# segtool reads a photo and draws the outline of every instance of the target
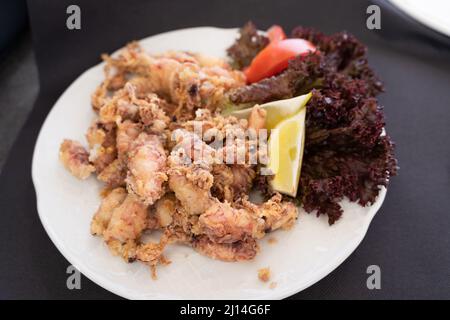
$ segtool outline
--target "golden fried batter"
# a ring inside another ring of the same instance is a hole
[[[65,167],[71,174],[80,179],[85,179],[89,177],[91,173],[95,171],[95,167],[89,163],[89,154],[87,150],[78,142],[71,140],[65,139],[61,145],[59,155],[61,161]]]
[[[123,243],[129,240],[137,240],[146,226],[147,214],[147,207],[138,200],[135,196],[128,194],[122,203],[117,207],[112,210],[110,220],[106,229],[103,234],[106,241],[112,239],[117,240]]]
[[[166,154],[160,139],[155,135],[151,135],[142,132],[131,145],[131,149],[128,153],[128,164],[127,162],[128,171],[126,181],[128,192],[137,196],[140,201],[147,205],[151,205],[165,193],[164,182],[168,180],[166,162]]]
[[[103,199],[99,208],[96,213],[95,213],[91,223],[91,233],[94,235],[102,235],[108,226],[111,219],[112,214],[113,210],[122,204],[125,199],[127,195],[126,190],[122,188],[118,188],[113,190]]]
[[[193,246],[195,250],[204,255],[214,259],[231,262],[250,260],[254,258],[258,252],[259,248],[255,239],[249,238],[248,239],[231,243],[216,243],[212,241],[207,237],[203,236],[195,239],[193,243]]]

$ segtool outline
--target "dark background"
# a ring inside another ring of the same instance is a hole
[[[385,107],[387,130],[397,144],[396,152],[401,168],[398,177],[393,178],[385,202],[373,221],[363,242],[345,262],[320,282],[292,297],[296,299],[387,299],[450,298],[450,211],[449,207],[450,185],[450,87],[450,47],[448,39],[418,24],[379,1],[382,7],[380,32],[366,29],[366,9],[370,1],[254,1],[148,1],[138,0],[118,1],[34,0],[28,2],[31,29],[39,75],[40,91],[32,112],[11,150],[0,177],[0,298],[65,299],[117,298],[83,276],[80,290],[67,290],[66,285],[68,263],[56,249],[44,231],[36,211],[34,189],[31,180],[31,158],[36,137],[46,115],[63,90],[86,69],[100,61],[99,54],[113,51],[132,39],[138,39],[169,30],[197,26],[237,27],[252,19],[262,30],[276,23],[288,30],[297,25],[313,26],[327,33],[346,30],[353,33],[369,46],[370,63],[384,81],[387,91],[379,97]],[[69,31],[66,27],[66,7],[74,3],[81,7],[82,30]],[[382,290],[368,290],[366,286],[366,268],[373,264],[381,266]]]

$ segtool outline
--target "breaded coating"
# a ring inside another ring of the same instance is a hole
[[[244,165],[232,165],[221,164],[213,166],[212,173],[214,177],[214,181],[212,191],[213,195],[222,201],[232,202],[248,194],[253,185],[253,181],[256,175],[256,173],[252,166]]]
[[[95,167],[97,172],[100,173],[109,165],[115,160],[117,156],[116,141],[116,123],[110,123],[106,124],[96,121],[89,127],[86,137],[89,144],[90,152],[89,157],[89,161],[93,163]]]
[[[200,253],[211,258],[224,261],[231,262],[251,260],[255,257],[259,250],[258,244],[255,239],[249,238],[248,239],[232,243],[216,243],[212,241],[206,236],[202,236],[195,239],[193,243],[193,248]]]
[[[137,245],[136,241],[132,240],[128,240],[124,242],[115,239],[111,239],[106,242],[110,251],[113,255],[122,257],[126,262],[133,262],[136,260],[137,250]]]
[[[282,201],[282,197],[280,193],[276,193],[272,198],[265,202],[259,205],[256,205],[250,202],[246,199],[243,199],[243,205],[246,209],[255,213],[265,221],[265,226],[264,228],[266,232],[274,231],[280,228],[285,229],[291,228],[298,217],[298,209],[296,205],[292,202]]]
[[[233,173],[231,167],[225,164],[218,164],[213,166],[212,172],[213,178],[213,185],[211,191],[212,195],[221,201],[225,201],[232,202],[235,196],[235,192],[231,186],[233,184],[234,178]]]
[[[198,215],[194,215],[188,214],[185,208],[178,201],[176,207],[173,217],[173,221],[171,225],[167,229],[170,233],[170,238],[172,243],[178,243],[191,244],[193,237],[200,235],[200,231],[198,225]]]
[[[108,226],[103,234],[105,241],[113,240],[117,240],[123,243],[129,240],[137,240],[146,226],[147,216],[147,207],[143,204],[133,195],[128,194],[122,203],[112,211],[110,220]]]
[[[146,100],[140,100],[144,102],[139,104],[139,114],[141,122],[146,126],[147,126],[149,130],[153,132],[162,134],[168,126],[170,122],[170,118],[166,114],[164,110],[167,106],[165,101],[161,99],[155,94],[149,94]]]
[[[233,181],[231,187],[235,195],[243,196],[241,194],[248,194],[253,185],[253,181],[257,175],[253,166],[245,165],[231,165],[231,169],[233,177]],[[237,197],[232,198],[235,200]]]
[[[108,83],[107,81],[103,81],[96,89],[91,96],[91,104],[94,111],[98,112],[101,108],[106,102],[107,101],[108,89]]]
[[[59,157],[65,168],[74,176],[80,179],[85,179],[89,177],[91,173],[95,171],[95,167],[89,162],[89,153],[79,142],[72,140],[65,139],[61,145],[59,153]]]
[[[175,144],[172,149],[169,159],[169,165],[172,167],[182,166],[187,167],[194,165],[210,170],[212,165],[216,162],[216,150],[207,144],[196,134],[183,129],[177,129],[173,131],[171,139]]]
[[[127,173],[126,167],[124,165],[119,159],[116,159],[112,162],[98,174],[97,179],[104,182],[107,188],[115,188],[125,186],[125,180]]]
[[[165,193],[164,182],[168,180],[167,172],[166,157],[165,151],[159,138],[155,135],[150,135],[142,132],[132,144],[131,149],[128,154],[128,171],[126,181],[128,192],[137,196],[140,201],[147,205],[151,205]]]
[[[139,245],[136,252],[136,258],[140,261],[146,263],[151,269],[151,275],[153,279],[157,279],[156,268],[157,264],[169,264],[171,261],[167,260],[163,254],[164,249],[168,242],[167,236],[163,235],[158,243],[151,242]]]
[[[105,99],[103,103],[98,111],[99,119],[102,123],[112,123],[125,120],[133,120],[133,117],[126,116],[124,119],[122,116],[126,115],[124,111],[126,111],[125,107],[125,103],[129,103],[129,98],[128,91],[123,88],[122,89],[115,91],[110,98]],[[119,113],[119,105],[123,106],[122,107],[121,113]]]
[[[118,157],[123,163],[126,163],[128,158],[128,153],[131,149],[133,143],[142,132],[143,129],[141,123],[134,123],[128,120],[118,124],[116,144],[117,147]]]
[[[109,224],[112,216],[113,210],[120,206],[127,196],[127,191],[123,188],[116,188],[109,193],[102,201],[100,206],[96,213],[95,213],[91,223],[91,234],[96,235],[102,236]]]
[[[183,122],[182,125],[184,129],[190,132],[194,132],[196,128],[200,127],[204,136],[204,140],[208,142],[213,137],[218,140],[226,139],[226,134],[235,132],[240,131],[245,134],[245,131],[248,127],[248,121],[245,119],[238,119],[232,116],[223,116],[219,113],[213,113],[208,109],[197,109],[195,112],[195,118],[191,120]]]
[[[260,239],[268,232],[281,228],[286,229],[290,228],[298,217],[298,209],[292,202],[281,202],[281,195],[277,194],[269,200],[259,205],[254,204],[243,198],[242,206],[234,208],[226,202],[215,201],[204,213],[199,216],[199,225],[203,233],[209,237],[212,241],[220,243],[231,243],[249,237]]]
[[[255,238],[261,238],[264,234],[264,220],[260,218],[252,212],[244,209],[236,209],[226,202],[222,203],[216,200],[204,213],[199,216],[199,225],[203,233],[212,241],[218,243],[232,243],[244,239],[252,237]]]
[[[154,210],[155,216],[159,227],[163,228],[168,226],[173,223],[173,217],[175,214],[177,205],[175,196],[172,192],[165,195],[155,203]]]
[[[174,192],[176,197],[181,203],[189,215],[196,215],[202,213],[209,207],[211,199],[210,190],[213,184],[213,175],[209,172],[214,162],[214,150],[206,144],[195,134],[184,130],[177,129],[174,134],[177,144],[173,149],[169,157],[169,188]]]
[[[169,171],[169,186],[189,215],[197,215],[203,213],[210,205],[211,201],[210,188],[212,185],[212,176],[208,171],[198,168],[188,173],[191,178],[191,180],[183,174],[177,173],[173,170]]]

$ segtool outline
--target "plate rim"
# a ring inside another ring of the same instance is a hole
[[[76,261],[70,254],[70,252],[63,247],[57,235],[52,229],[46,219],[42,205],[37,174],[37,163],[36,159],[38,152],[38,147],[42,138],[42,133],[48,122],[50,117],[55,110],[55,107],[72,88],[78,80],[90,72],[103,66],[105,62],[100,62],[81,73],[63,92],[55,102],[43,122],[36,140],[32,158],[31,176],[36,196],[36,206],[39,218],[44,229],[52,242],[65,259],[79,271],[90,280],[104,289],[120,297],[128,299],[149,299],[147,296],[140,297],[118,286],[114,286],[113,283],[92,270],[84,263]],[[364,219],[364,226],[361,226],[361,231],[357,239],[346,246],[339,258],[321,267],[314,277],[312,277],[302,285],[298,286],[291,286],[279,292],[275,292],[271,295],[262,295],[253,297],[253,299],[263,299],[276,300],[285,298],[302,291],[323,279],[343,263],[359,246],[362,241],[365,237],[372,221],[374,217],[383,204],[387,191],[385,187],[381,186],[379,194],[376,200],[371,206]],[[201,27],[181,28],[149,36],[137,41],[141,42],[154,37],[164,36],[182,31],[196,31],[210,29],[225,31],[236,32],[237,28],[222,28],[206,26]],[[167,295],[163,297],[156,296],[151,298],[156,300],[163,299],[183,299],[179,297]],[[114,54],[120,50],[120,48],[113,53]]]
[[[446,37],[450,37],[450,25],[445,25],[438,22],[431,17],[430,16],[421,14],[416,7],[410,7],[407,3],[400,0],[388,0],[391,5],[392,5],[417,23],[441,35]]]

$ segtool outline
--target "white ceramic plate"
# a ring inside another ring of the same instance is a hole
[[[90,221],[100,202],[99,194],[100,184],[92,177],[85,181],[77,180],[66,171],[58,160],[59,145],[65,137],[85,142],[84,133],[95,116],[90,106],[90,95],[103,78],[102,63],[86,71],[66,90],[53,107],[42,127],[35,148],[32,167],[32,176],[36,191],[38,212],[43,225],[54,243],[67,260],[91,280],[113,293],[129,299],[279,299],[289,296],[306,288],[323,278],[343,262],[355,249],[363,238],[373,217],[382,204],[386,190],[382,190],[377,201],[373,206],[364,208],[352,203],[343,201],[344,215],[334,226],[329,227],[325,217],[316,218],[314,214],[308,215],[302,209],[298,222],[292,230],[275,232],[266,238],[276,238],[276,244],[269,243],[267,239],[261,241],[261,253],[251,262],[230,263],[213,260],[198,254],[188,247],[173,245],[166,252],[172,264],[158,268],[158,281],[151,280],[148,268],[140,263],[126,264],[119,258],[112,256],[100,238],[92,237],[89,232]],[[161,52],[169,49],[196,51],[217,56],[225,56],[225,50],[233,41],[236,35],[236,29],[222,29],[202,27],[174,31],[150,37],[141,41],[142,46],[151,52]],[[276,282],[276,288],[270,289],[268,284],[258,280],[257,269],[270,266],[272,273],[271,281]]]
[[[450,1],[446,0],[388,0],[393,4],[416,20],[430,28],[450,37],[450,20],[449,16],[450,12]]]

